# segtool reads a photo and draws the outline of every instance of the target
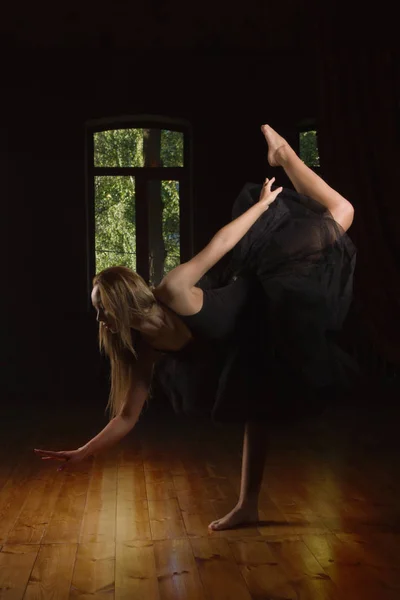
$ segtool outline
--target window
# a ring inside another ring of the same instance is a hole
[[[192,218],[190,186],[190,128],[188,124],[178,121],[156,117],[137,117],[129,120],[91,123],[87,126],[89,257],[89,281],[96,272],[113,265],[124,265],[136,271],[151,285],[157,285],[167,272],[192,256]]]
[[[309,119],[299,123],[299,155],[306,165],[315,170],[319,169],[320,165],[318,145],[318,138],[316,125],[313,119]]]

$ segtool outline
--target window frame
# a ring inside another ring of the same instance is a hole
[[[90,296],[96,263],[95,248],[95,189],[94,184],[96,176],[134,175],[135,179],[136,220],[144,234],[137,238],[137,272],[148,282],[149,280],[149,246],[148,211],[145,203],[147,182],[151,180],[179,180],[180,218],[180,262],[185,262],[193,256],[193,235],[192,144],[192,128],[190,122],[180,119],[157,115],[134,115],[90,120],[85,125],[86,222],[88,307],[91,307]],[[183,148],[184,148],[183,167],[95,167],[94,162],[94,134],[98,132],[120,129],[156,129],[176,131],[183,133],[184,137]]]

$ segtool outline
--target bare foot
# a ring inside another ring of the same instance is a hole
[[[288,152],[292,150],[286,140],[267,124],[261,125],[261,130],[268,144],[268,161],[270,166],[274,167],[278,166],[282,166],[286,159]]]
[[[259,518],[257,507],[243,507],[237,506],[230,512],[222,518],[217,520],[210,523],[208,527],[213,530],[221,530],[233,528],[239,525],[251,524],[258,522]]]

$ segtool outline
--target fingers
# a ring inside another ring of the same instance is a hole
[[[280,187],[278,188],[272,192],[271,193],[270,198],[271,202],[276,200],[277,196],[283,191],[283,187]]]
[[[54,460],[63,461],[63,464],[57,468],[57,471],[61,471],[66,470],[67,464],[72,463],[70,462],[75,462],[71,454],[67,451],[47,451],[38,449],[34,449],[34,452],[39,455],[44,455],[40,457],[43,460]]]
[[[265,198],[266,194],[270,197],[270,195],[274,195],[275,198],[282,190],[283,192],[283,188],[282,186],[272,191],[271,188],[275,180],[275,177],[274,177],[270,179],[266,178],[263,185],[262,194]]]
[[[275,180],[275,177],[273,177],[273,178],[269,180],[267,177],[263,185],[269,192],[274,193],[279,189],[279,191],[283,191],[283,187],[281,186],[272,192],[271,189],[272,185]]]
[[[40,455],[42,460],[66,460],[67,456],[65,452],[63,451],[48,451],[36,449],[35,448],[34,452],[39,455]]]
[[[271,188],[272,183],[276,180],[274,176],[270,181],[267,177],[264,183],[262,189],[259,200],[267,207],[271,205],[276,199],[279,194],[283,191],[283,187],[281,186],[277,188],[272,191]]]
[[[268,182],[267,187],[268,191],[271,192],[271,188],[272,184],[275,180],[275,177],[274,177]]]
[[[273,179],[266,178],[263,185],[264,186],[268,188],[270,190],[272,184],[275,180],[275,177],[271,178]]]
[[[46,455],[47,458],[52,457],[56,457],[61,455],[65,453],[62,451],[48,451],[36,449],[35,448],[34,452],[40,455]]]

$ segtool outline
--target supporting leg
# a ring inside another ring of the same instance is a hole
[[[209,527],[214,530],[228,529],[236,526],[242,524],[254,523],[258,521],[258,499],[263,477],[267,448],[266,426],[262,423],[252,422],[246,422],[244,431],[240,495],[238,502],[231,512],[226,515],[222,518],[211,523]]]
[[[245,427],[243,442],[242,469],[241,474],[241,487],[240,491],[239,504],[243,506],[253,504],[257,505],[259,492],[261,487],[267,450],[267,443],[266,428],[265,424],[256,422],[246,422]]]
[[[346,230],[350,227],[353,219],[354,213],[353,207],[349,201],[331,187],[319,176],[302,161],[288,143],[274,130],[268,125],[263,125],[261,129],[265,137],[269,147],[268,156],[268,160],[271,166],[282,166],[291,181],[297,192],[308,196],[323,205],[329,210],[336,221]]]

